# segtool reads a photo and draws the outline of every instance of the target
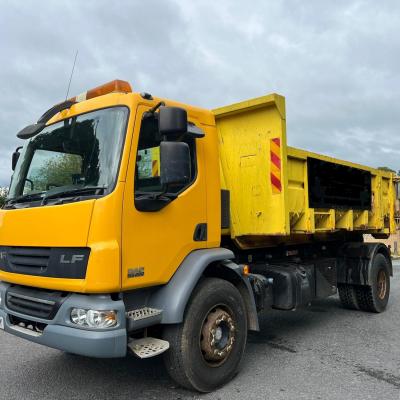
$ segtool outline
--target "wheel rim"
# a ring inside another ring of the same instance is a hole
[[[383,269],[379,271],[377,279],[377,292],[378,298],[382,300],[385,298],[387,289],[387,284],[386,273]]]
[[[201,331],[200,346],[204,361],[209,365],[215,367],[219,366],[224,363],[229,356],[232,350],[235,341],[236,327],[233,319],[230,310],[226,309],[221,306],[218,306],[209,311],[203,323]]]

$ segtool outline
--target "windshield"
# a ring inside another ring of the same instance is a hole
[[[65,186],[66,192],[76,189],[93,187],[111,190],[115,184],[125,133],[126,122],[128,111],[127,107],[114,107],[84,114],[64,120],[49,126],[39,134],[28,140],[24,145],[13,176],[8,199],[15,199],[20,197],[43,194],[44,196],[56,193],[62,193]]]

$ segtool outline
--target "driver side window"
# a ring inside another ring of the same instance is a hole
[[[138,149],[136,158],[135,181],[135,195],[139,195],[145,193],[161,193],[166,189],[161,185],[160,178],[160,144],[162,139],[159,133],[158,124],[158,120],[155,115],[147,116],[145,114],[142,121],[139,137]],[[195,139],[184,135],[186,136],[176,139],[189,145],[191,160],[191,178],[189,183],[184,185],[176,185],[168,187],[168,193],[176,194],[182,191],[192,184],[196,178],[197,171],[196,164],[196,158]]]

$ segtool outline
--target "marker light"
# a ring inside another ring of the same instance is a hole
[[[71,320],[74,324],[91,328],[99,328],[97,329],[111,328],[117,324],[117,313],[114,311],[108,311],[88,310],[77,308],[73,308],[71,311]]]
[[[70,99],[71,101],[78,102],[90,99],[107,94],[115,92],[124,93],[131,93],[132,89],[129,83],[125,81],[119,80],[114,80],[89,90],[74,97]]]

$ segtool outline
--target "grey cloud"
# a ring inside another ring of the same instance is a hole
[[[162,97],[172,98],[210,108],[273,92],[284,94],[287,100],[288,143],[292,145],[374,166],[386,165],[396,170],[400,168],[399,158],[400,88],[400,4],[395,0],[383,2],[365,1],[255,1],[251,2],[219,1],[99,1],[18,2],[3,1],[0,16],[0,38],[1,62],[0,130],[2,140],[0,150],[0,184],[7,184],[10,176],[10,154],[20,142],[14,137],[19,128],[36,119],[43,111],[64,98],[75,49],[80,50],[70,95],[74,95],[111,79],[120,78],[130,81],[135,90],[145,90]]]

